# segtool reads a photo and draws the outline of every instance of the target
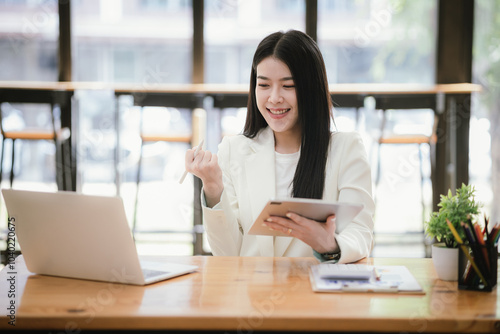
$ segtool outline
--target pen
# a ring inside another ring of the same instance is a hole
[[[380,281],[381,277],[381,275],[379,271],[375,266],[373,269],[375,279],[378,281]]]
[[[488,284],[478,267],[467,250],[465,244],[464,246],[463,242],[458,233],[454,227],[448,219],[446,219],[446,221],[450,229],[456,240],[459,244],[463,252],[466,256],[473,268],[476,272],[485,285],[488,286]]]
[[[197,147],[194,153],[193,158],[197,155],[203,145],[204,141],[205,140],[201,140],[201,141]],[[182,176],[179,181],[180,184],[182,184],[188,173],[188,172],[186,169],[184,173]]]

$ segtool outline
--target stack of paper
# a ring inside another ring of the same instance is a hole
[[[418,282],[415,278],[405,266],[374,266],[363,264],[336,264],[324,263],[315,265],[310,268],[310,279],[313,291],[320,292],[370,292],[415,293],[424,294],[423,290]]]

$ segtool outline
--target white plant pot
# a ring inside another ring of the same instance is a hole
[[[458,248],[448,248],[442,243],[432,244],[432,257],[433,263],[439,279],[447,281],[458,281],[458,272],[459,250]]]

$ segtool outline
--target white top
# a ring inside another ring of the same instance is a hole
[[[292,185],[293,179],[295,172],[300,156],[300,151],[294,153],[288,154],[282,154],[275,151],[276,175],[276,198],[288,198],[292,197]]]

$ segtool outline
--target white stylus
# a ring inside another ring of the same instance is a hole
[[[194,153],[193,158],[194,159],[198,153],[201,148],[202,148],[204,141],[205,140],[201,140],[201,141],[197,147]],[[186,169],[184,173],[182,176],[179,181],[180,184],[182,184],[188,173],[188,172]]]

